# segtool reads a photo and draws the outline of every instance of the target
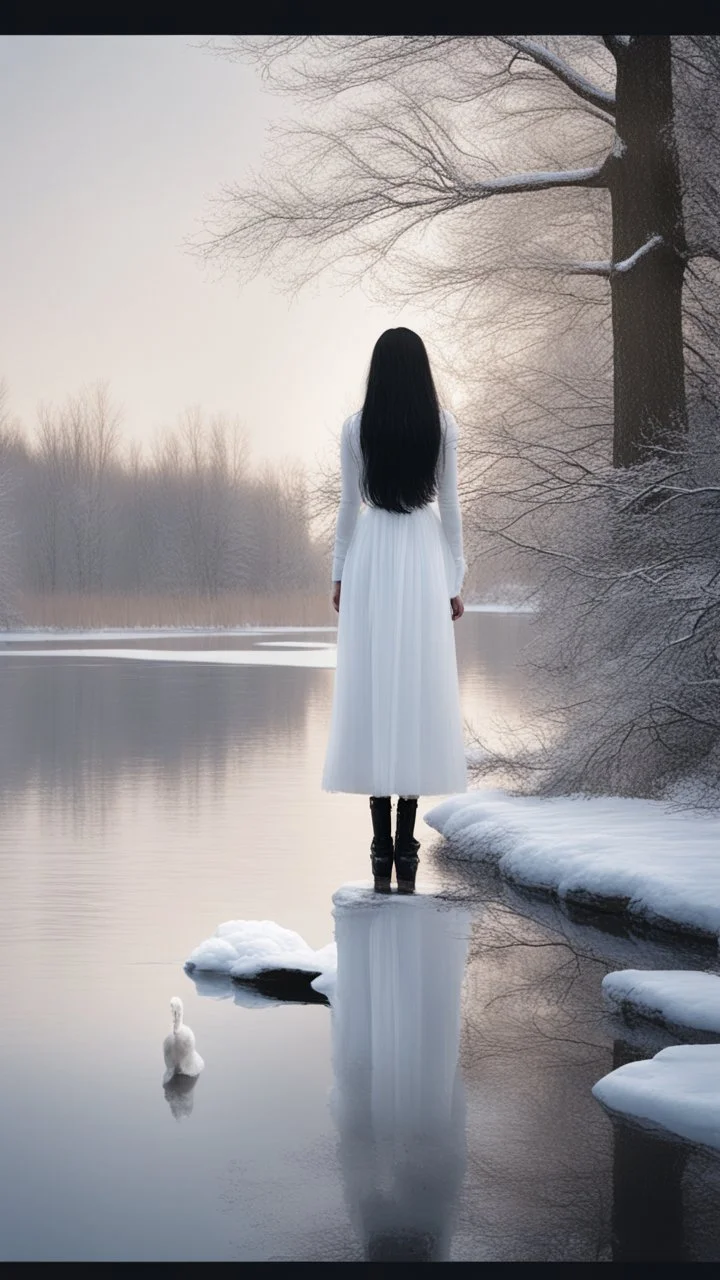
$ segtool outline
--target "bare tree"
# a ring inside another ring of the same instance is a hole
[[[327,556],[312,535],[304,470],[266,465],[259,473],[251,469],[247,436],[238,420],[206,416],[198,406],[184,411],[175,429],[164,433],[149,454],[136,445],[121,448],[119,417],[104,383],[69,398],[60,406],[40,406],[35,437],[28,439],[20,424],[10,417],[0,383],[0,625],[20,621],[12,606],[13,592],[128,593],[215,598],[229,591],[273,592],[289,587],[318,587],[327,577]]]
[[[20,425],[11,417],[9,405],[9,388],[4,378],[0,378],[0,625],[6,627],[19,624],[21,620],[14,598],[18,572],[18,558],[17,535],[14,523],[14,501],[18,485],[19,469],[26,457]]]
[[[194,590],[213,598],[223,590],[245,584],[249,565],[250,521],[246,503],[248,452],[247,440],[237,420],[229,422],[219,416],[207,422],[199,407],[184,412],[177,430],[165,434],[155,453],[156,474],[172,481],[174,513],[166,508],[164,525],[165,557],[170,575],[180,589],[192,583]]]
[[[720,240],[717,229],[720,58],[714,37],[443,37],[239,40],[218,52],[257,61],[271,86],[313,106],[288,129],[292,146],[262,178],[225,190],[201,252],[245,272],[272,265],[294,285],[331,263],[425,307],[434,324],[449,330],[447,366],[465,392],[462,490],[471,559],[512,563],[511,576],[532,584],[538,609],[528,650],[536,741],[509,741],[482,766],[533,790],[671,795],[680,803],[717,804],[720,730],[717,714],[718,475]],[[315,501],[321,512],[336,490],[336,476],[327,468],[317,481]]]
[[[109,496],[108,475],[118,445],[120,414],[111,404],[107,385],[99,382],[93,389],[68,403],[64,425],[70,475],[74,496],[70,513],[78,590],[96,590],[101,587],[104,575]]]
[[[284,131],[267,171],[258,178],[224,189],[207,236],[197,247],[210,259],[245,271],[274,265],[297,283],[331,261],[357,273],[387,269],[395,274],[402,254],[423,262],[434,233],[447,243],[448,221],[462,222],[468,252],[446,255],[438,286],[459,296],[520,265],[540,271],[546,293],[549,279],[566,278],[565,297],[598,299],[603,294],[572,292],[572,278],[592,280],[609,290],[614,356],[613,462],[621,467],[637,461],[687,425],[682,326],[682,288],[686,263],[702,246],[687,247],[680,165],[675,133],[675,80],[692,60],[692,41],[676,51],[671,36],[593,37],[239,37],[213,50],[225,56],[255,60],[270,87],[312,105],[312,109]],[[596,254],[598,197],[610,203],[604,253]],[[502,225],[479,213],[479,205],[504,205]],[[509,220],[523,231],[504,246]],[[526,304],[534,288],[525,275]],[[526,247],[519,257],[515,251],[521,237]]]

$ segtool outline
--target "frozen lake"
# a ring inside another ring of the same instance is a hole
[[[0,1253],[3,1260],[546,1260],[719,1259],[720,1162],[704,1151],[611,1123],[589,1092],[595,1081],[619,1063],[674,1042],[672,1036],[614,1027],[601,1007],[600,982],[610,968],[716,967],[715,957],[597,929],[500,884],[490,872],[453,864],[423,823],[418,901],[338,908],[339,962],[348,977],[333,1013],[323,1004],[279,1004],[222,981],[192,980],[181,967],[192,949],[226,919],[274,919],[319,949],[333,937],[332,898],[343,885],[368,878],[370,825],[367,798],[322,794],[320,780],[332,691],[333,630],[221,635],[58,637],[0,643],[0,879],[0,1022],[3,1032]],[[456,628],[464,712],[469,723],[484,728],[490,715],[522,724],[524,679],[516,660],[530,621],[523,614],[468,612]],[[173,995],[180,995],[206,1067],[186,1093],[164,1093],[162,1049]]]

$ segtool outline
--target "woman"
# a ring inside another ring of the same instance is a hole
[[[451,413],[440,409],[425,345],[416,333],[404,327],[383,332],[373,350],[363,408],[344,422],[341,435],[342,488],[333,559],[333,605],[338,612],[337,663],[331,724],[322,783],[323,790],[369,794],[373,828],[371,859],[376,891],[389,892],[393,863],[399,892],[413,892],[418,862],[414,825],[419,794],[438,795],[466,791],[466,765],[452,623],[462,616],[461,588],[465,572],[457,481],[457,425]],[[398,794],[395,843],[391,831],[391,795]]]

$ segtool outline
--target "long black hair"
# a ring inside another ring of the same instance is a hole
[[[394,512],[408,513],[435,498],[437,466],[442,437],[439,402],[426,349],[420,337],[409,328],[399,327],[384,331],[375,344],[371,359],[361,420],[360,441],[363,460],[362,490],[365,501]]]

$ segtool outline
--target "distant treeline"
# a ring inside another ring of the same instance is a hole
[[[0,409],[0,542],[2,557],[0,576],[5,602],[12,589],[28,592],[183,594],[213,598],[230,591],[271,592],[324,586],[327,573],[323,546],[312,538],[306,477],[301,468],[265,465],[259,472],[251,468],[247,441],[238,423],[221,417],[206,418],[200,409],[190,410],[146,452],[122,442],[119,417],[103,384],[68,399],[62,406],[42,408],[32,434]]]

